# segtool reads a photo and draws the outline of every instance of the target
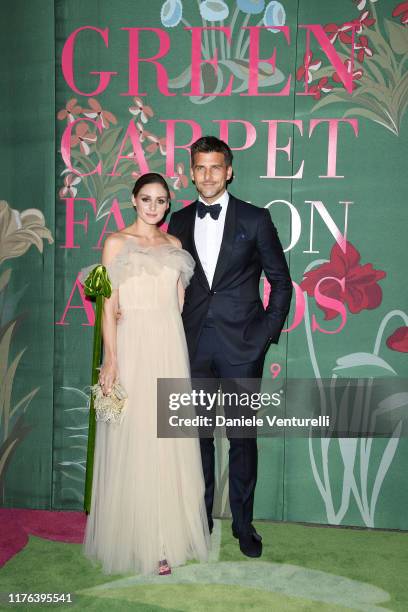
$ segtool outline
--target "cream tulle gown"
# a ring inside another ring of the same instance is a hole
[[[177,285],[179,276],[185,288],[192,276],[195,263],[189,252],[169,244],[150,247],[140,247],[134,238],[127,238],[122,249],[106,267],[114,289],[118,287],[121,316],[117,324],[117,351],[119,379],[128,394],[128,404],[121,424],[117,426],[97,421],[91,507],[87,522],[83,547],[83,554],[91,560],[101,561],[103,573],[151,573],[156,572],[159,560],[165,558],[172,567],[183,564],[189,559],[207,560],[210,541],[204,499],[204,483],[198,438],[157,438],[156,378],[189,378],[190,374],[187,348],[178,300]],[[83,278],[93,265],[82,270]]]

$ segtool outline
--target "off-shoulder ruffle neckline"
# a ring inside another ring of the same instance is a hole
[[[153,245],[145,246],[138,244],[137,239],[131,238],[125,238],[123,244],[119,250],[116,255],[119,255],[124,249],[127,243],[133,244],[130,250],[139,250],[143,251],[159,249],[163,247],[169,247],[174,250],[180,252],[180,251],[186,253],[191,256],[191,254],[186,250],[180,247],[178,247],[171,243],[164,243],[157,245]]]
[[[157,245],[142,246],[132,239],[126,239],[109,263],[106,264],[106,269],[113,288],[117,287],[128,278],[132,276],[139,276],[143,270],[155,276],[159,274],[164,267],[176,269],[180,271],[182,283],[185,288],[188,284],[195,268],[195,261],[191,254],[186,250],[169,243],[164,243]],[[83,282],[87,275],[93,268],[93,266],[88,266],[80,270],[80,280]]]

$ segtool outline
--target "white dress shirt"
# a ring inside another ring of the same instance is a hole
[[[207,204],[200,196],[199,198],[205,205],[210,207],[217,203],[221,204],[221,210],[218,219],[213,219],[208,212],[202,219],[196,214],[194,234],[194,239],[197,252],[210,287],[211,287],[221,246],[229,197],[229,193],[225,190],[214,204]]]

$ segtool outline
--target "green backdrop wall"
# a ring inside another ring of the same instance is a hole
[[[285,0],[281,3],[258,0],[188,2],[153,0],[149,4],[120,0],[114,6],[106,0],[15,0],[3,3],[1,30],[0,196],[1,420],[0,466],[2,503],[7,506],[82,510],[93,321],[92,304],[85,300],[76,276],[80,268],[99,260],[105,234],[133,222],[129,191],[140,170],[142,155],[149,169],[166,173],[173,192],[172,212],[196,199],[193,187],[187,179],[189,158],[183,146],[201,132],[225,136],[235,150],[234,179],[229,190],[239,197],[269,209],[283,243],[297,292],[288,321],[290,328],[268,352],[263,373],[266,381],[279,370],[278,383],[293,379],[353,377],[406,376],[408,344],[407,290],[406,286],[408,43],[407,6],[394,0],[352,1]],[[406,475],[408,448],[405,437],[319,440],[287,437],[259,439],[259,471],[255,508],[255,518],[408,529],[408,485]],[[231,96],[190,95],[192,34],[186,27],[230,27],[231,45],[219,29],[203,33],[203,58],[210,59],[218,48],[218,71],[208,63],[202,65],[201,92],[222,93],[233,76]],[[269,58],[276,46],[276,67],[263,60],[258,66],[258,95],[249,95],[249,26],[275,26],[260,33],[260,58]],[[169,37],[170,49],[160,61],[169,77],[167,95],[153,65],[141,61],[139,92],[134,79],[135,32],[132,28],[157,28],[140,32],[140,57],[153,57]],[[227,516],[226,440],[217,440],[218,474],[217,514]],[[309,54],[305,24],[319,24],[335,50],[341,67],[333,64],[315,34],[311,33]],[[350,24],[354,26],[355,50],[353,93],[343,83],[352,45]],[[338,280],[320,288],[338,304],[316,303],[316,283],[327,275]],[[78,28],[72,65],[74,82],[69,81],[69,39]],[[93,94],[99,83],[99,72],[116,72],[101,93]],[[388,405],[401,410],[406,399],[391,397]],[[345,254],[339,246],[346,227],[348,246]],[[174,166],[171,170],[173,127],[175,136]],[[264,297],[269,289],[263,278],[259,289]],[[93,172],[100,161],[102,173]]]

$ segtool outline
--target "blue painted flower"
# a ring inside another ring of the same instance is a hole
[[[182,17],[182,4],[181,0],[166,0],[162,6],[161,11],[161,20],[162,24],[166,27],[174,27],[178,25]]]
[[[221,21],[227,18],[229,13],[229,9],[226,3],[222,0],[204,0],[200,5],[200,13],[203,19],[212,22]]]
[[[264,14],[263,21],[265,26],[281,26],[285,24],[286,19],[286,15],[285,10],[283,6],[280,2],[273,0],[267,6]],[[275,29],[271,29],[270,32],[279,32],[279,30]]]
[[[265,4],[265,0],[237,0],[237,7],[242,11],[248,14],[258,14],[262,12],[264,8]]]

